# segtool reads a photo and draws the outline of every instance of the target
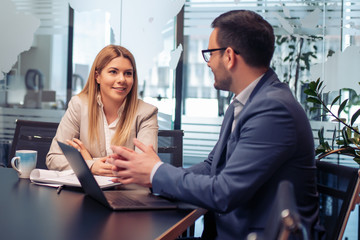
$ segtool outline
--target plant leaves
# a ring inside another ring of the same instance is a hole
[[[337,133],[336,125],[333,132],[332,143],[332,150],[334,148],[334,144],[336,137],[336,131]]]
[[[319,88],[319,84],[321,84],[320,78],[317,79],[315,85],[316,83],[316,89],[318,92]]]
[[[356,130],[354,132],[353,130],[354,139],[354,143],[358,145],[360,145],[360,136],[358,132],[358,127],[352,127]]]
[[[312,107],[308,110],[310,110],[310,112],[314,112],[318,110],[321,110],[323,108],[319,107]],[[327,116],[325,115],[321,115],[318,117]]]
[[[316,92],[313,90],[309,88],[308,88],[304,90],[304,93],[311,96],[317,97]]]
[[[319,83],[317,88],[318,92],[321,88],[323,84],[323,81],[322,81],[320,82]],[[320,81],[320,78],[317,80]]]
[[[332,149],[330,147],[328,142],[326,141],[324,144],[325,151],[331,151]]]
[[[356,158],[352,159],[360,165],[360,158],[358,157],[354,157]]]
[[[322,104],[321,103],[317,98],[312,97],[308,97],[306,100],[306,101],[318,104]]]
[[[351,147],[348,146],[346,147],[342,150],[341,151],[341,152],[339,153],[344,154],[350,155],[356,157],[356,155],[355,150]]]
[[[339,117],[341,112],[342,112],[346,105],[348,101],[348,99],[347,99],[343,101],[340,106],[338,110],[338,115]]]
[[[360,109],[358,109],[355,113],[355,115],[354,113],[351,119],[351,126],[353,126],[353,125],[358,117],[359,117],[360,113]]]
[[[340,94],[339,96],[338,96],[332,101],[330,109],[337,101],[338,101],[341,96]]]
[[[309,83],[309,89],[314,90],[312,91],[316,91],[316,86],[317,86],[316,82],[312,81]]]
[[[319,145],[321,146],[317,146],[319,147],[315,150],[315,155],[317,155],[321,153],[325,153],[325,151],[323,147],[324,146]]]
[[[344,142],[344,146],[348,146],[349,145],[349,141],[347,133],[346,129],[347,131],[346,127],[344,127],[341,132],[342,134],[342,135]]]
[[[344,145],[344,141],[342,140],[336,140],[336,144],[340,146],[343,146]]]
[[[324,136],[323,135],[324,131],[324,127],[323,127],[319,130],[318,131],[318,136],[320,145],[323,145],[324,143]]]

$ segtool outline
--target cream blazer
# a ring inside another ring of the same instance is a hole
[[[52,141],[52,143],[46,158],[46,164],[48,169],[61,171],[62,170],[71,169],[69,164],[57,143],[56,140],[63,142],[73,138],[77,138],[81,140],[93,158],[93,160],[86,160],[89,167],[98,159],[106,156],[105,135],[103,125],[100,124],[99,134],[100,140],[99,144],[95,143],[90,145],[88,133],[88,101],[86,97],[73,96],[69,103],[68,108],[59,124],[56,134]],[[123,145],[140,153],[140,150],[136,148],[133,143],[133,139],[135,137],[145,144],[148,145],[152,144],[157,152],[158,132],[158,125],[157,116],[158,108],[139,99],[137,111],[128,141]],[[101,115],[101,119],[100,123],[104,122]]]

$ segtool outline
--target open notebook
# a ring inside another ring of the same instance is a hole
[[[62,186],[81,187],[81,185],[73,170],[68,170],[60,171],[40,169],[33,169],[30,175],[30,181],[36,184],[49,186],[56,187]],[[94,176],[100,188],[108,188],[119,184],[120,183],[115,183],[110,180],[114,177]]]

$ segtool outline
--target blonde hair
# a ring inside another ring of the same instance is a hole
[[[88,117],[89,123],[88,129],[91,145],[95,142],[96,139],[99,144],[99,127],[103,124],[99,122],[100,110],[97,101],[97,97],[100,93],[100,86],[96,81],[95,75],[96,73],[100,74],[103,69],[114,59],[118,57],[122,57],[127,59],[131,62],[133,69],[133,76],[134,76],[132,89],[126,97],[124,104],[124,109],[120,119],[117,124],[115,133],[111,143],[117,145],[123,145],[128,140],[133,122],[135,118],[138,102],[137,89],[138,91],[138,81],[135,60],[131,52],[122,46],[112,45],[108,45],[101,50],[96,57],[93,64],[86,84],[82,91],[77,95],[82,96],[87,96],[88,98],[89,113]]]

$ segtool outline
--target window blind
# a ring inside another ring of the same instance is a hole
[[[31,14],[38,18],[41,22],[39,27],[35,34],[42,35],[67,34],[68,28],[68,1],[60,0],[12,0],[15,5],[17,10],[26,13]]]
[[[196,0],[187,0],[185,4],[184,35],[205,35],[209,34],[211,22],[214,18],[227,11],[239,9],[243,9],[255,11],[261,15],[272,24],[276,35],[289,34],[279,19],[279,16],[286,20],[293,29],[295,34],[312,34],[337,35],[343,30],[342,34],[357,34],[360,29],[360,1],[326,0],[313,0],[305,1],[283,0],[248,0],[228,1],[216,0],[212,1]],[[301,28],[301,21],[308,17],[310,13],[314,12],[315,10],[320,12],[318,18],[315,17],[316,24],[313,29]]]

